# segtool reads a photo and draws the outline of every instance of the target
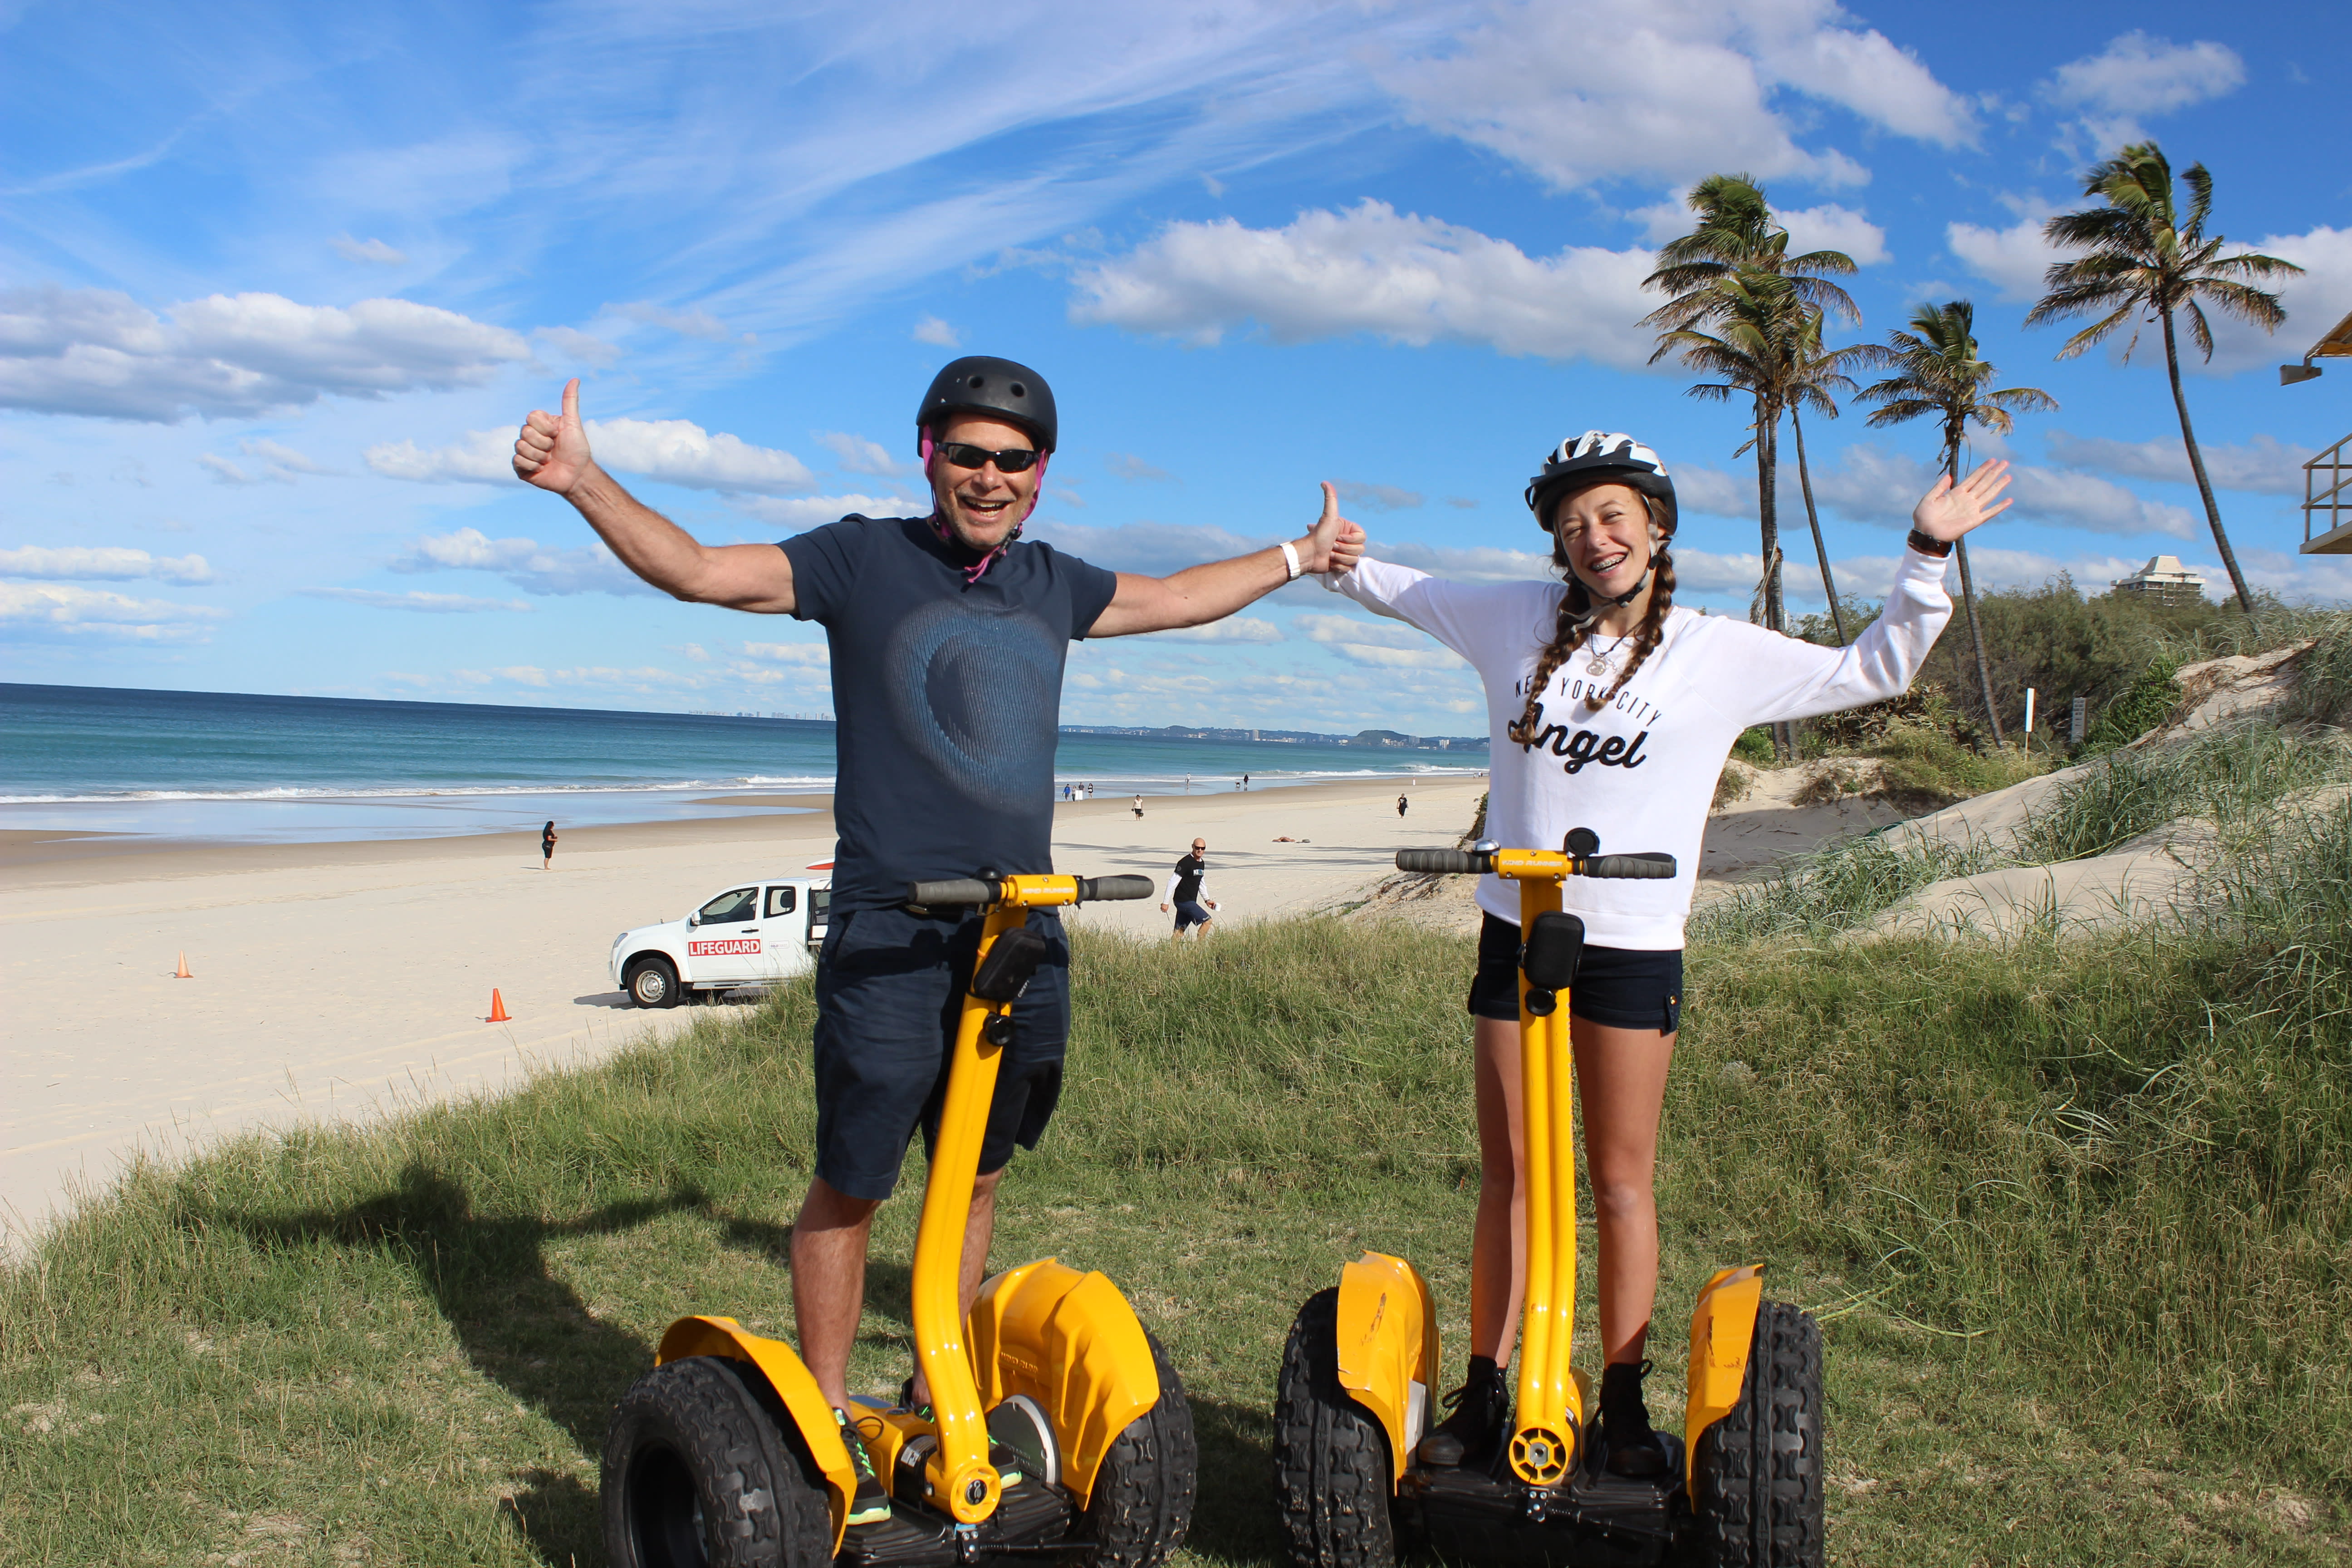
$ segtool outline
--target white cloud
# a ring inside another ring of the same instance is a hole
[[[1133,482],[1161,482],[1172,479],[1172,475],[1135,455],[1120,452],[1111,452],[1104,458],[1104,468],[1114,477]]]
[[[722,343],[733,341],[739,336],[722,321],[704,310],[677,311],[643,301],[608,307],[610,313],[700,341]],[[755,342],[753,334],[739,334],[742,342]]]
[[[1790,235],[1790,250],[1796,253],[1824,249],[1843,250],[1862,267],[1883,263],[1890,258],[1884,229],[1869,221],[1864,215],[1833,203],[1808,208],[1778,211],[1777,215]]]
[[[2119,535],[2152,533],[2177,538],[2198,538],[2202,525],[2180,506],[2147,500],[2109,480],[2070,469],[2014,463],[2009,494],[2014,503],[1994,524],[2044,524]],[[1834,465],[1815,463],[1811,471],[1815,499],[1822,508],[1858,521],[1907,528],[1912,510],[1937,479],[1939,469],[1927,459],[1867,445],[1844,447]],[[1702,468],[1678,468],[1675,474],[1678,500],[1689,494],[1693,510],[1745,520],[1756,517],[1755,483]],[[1806,526],[1793,456],[1785,449],[1779,473],[1779,507],[1785,550],[1793,550],[1789,535]]]
[[[601,366],[609,364],[618,358],[620,351],[616,346],[590,333],[568,327],[555,326],[536,329],[532,334],[533,339],[551,348],[558,354],[588,364]]]
[[[0,290],[0,406],[167,423],[191,415],[237,417],[335,395],[375,398],[401,392],[481,384],[504,365],[529,357],[520,334],[404,299],[374,299],[346,307],[306,306],[275,294],[215,295],[171,307],[166,320],[118,291],[47,287]]]
[[[1742,595],[1751,595],[1763,574],[1762,556],[1756,552],[1721,554],[1677,545],[1672,552],[1678,592],[1690,595],[1731,593]],[[1782,548],[1784,578],[1793,591],[1798,590],[1797,558],[1790,553],[1797,542],[1784,537]],[[1806,552],[1806,564],[1811,565],[1810,550]]]
[[[1973,142],[1976,122],[1967,101],[1938,83],[1920,61],[1877,33],[1836,25],[1846,19],[1832,0],[1549,0],[1538,5],[1490,5],[1480,26],[1444,29],[1445,55],[1404,60],[1381,70],[1381,80],[1405,100],[1409,119],[1498,153],[1560,190],[1630,178],[1684,180],[1723,167],[1731,148],[1739,165],[1761,176],[1793,175],[1824,184],[1856,183],[1868,175],[1843,153],[1801,148],[1772,100],[1777,89],[1841,105],[1877,127],[1949,147]]]
[[[340,235],[331,242],[338,254],[350,260],[374,264],[395,266],[405,264],[409,258],[406,254],[380,239],[357,240],[348,235]]]
[[[595,460],[606,468],[671,484],[732,494],[765,494],[805,489],[815,483],[813,473],[791,452],[751,445],[730,434],[712,434],[688,420],[648,421],[626,417],[585,423]],[[363,457],[371,468],[386,478],[424,482],[515,483],[511,466],[514,437],[509,428],[469,431],[461,442],[427,452],[411,439],[369,447]]]
[[[918,320],[911,335],[915,341],[952,350],[961,346],[961,334],[958,330],[937,316],[927,314]]]
[[[292,477],[282,470],[269,469],[258,474],[250,474],[232,460],[215,454],[198,454],[194,460],[198,466],[211,473],[216,482],[233,486],[247,486],[266,481],[292,483]]]
[[[468,614],[490,612],[529,612],[532,606],[520,600],[496,600],[466,595],[421,592],[396,593],[335,587],[306,587],[296,591],[302,595],[359,605],[369,607],[437,614]]]
[[[1280,628],[1273,622],[1258,617],[1237,615],[1200,626],[1170,629],[1150,635],[1161,638],[1211,643],[1259,645],[1277,643],[1286,640]]]
[[[2244,66],[2238,54],[2225,46],[2207,39],[2181,46],[2136,29],[2116,37],[2100,53],[2063,64],[2040,88],[2041,97],[2058,108],[2080,112],[2079,126],[2103,151],[2144,137],[2141,117],[2163,114],[2233,91],[2244,82]]]
[[[209,637],[210,623],[226,616],[225,610],[161,601],[134,599],[117,593],[63,585],[0,583],[0,633],[37,637],[50,635],[79,636],[153,643],[203,641]]]
[[[770,663],[788,665],[808,669],[829,668],[829,646],[823,642],[784,644],[781,643],[746,641],[740,646],[744,657]]]
[[[518,588],[535,595],[560,595],[595,592],[621,595],[650,595],[657,592],[627,571],[601,542],[569,550],[547,548],[528,538],[491,539],[468,526],[447,534],[421,537],[387,564],[397,573],[425,573],[446,570],[478,570],[495,573]]]
[[[1979,277],[1996,285],[2002,300],[2019,301],[2036,300],[2043,294],[2046,268],[2067,255],[2047,244],[2042,230],[2046,215],[2036,214],[2000,230],[1966,222],[1947,225],[1947,243],[1952,254]]]
[[[854,493],[789,498],[744,496],[730,497],[730,503],[739,510],[763,522],[781,526],[796,532],[833,522],[852,514],[878,518],[929,515],[930,504],[898,495],[877,496]]]
[[[1442,547],[1413,542],[1392,542],[1373,540],[1367,552],[1374,557],[1453,580],[1475,582],[1558,581],[1548,550],[1519,550],[1494,547]],[[1540,535],[1530,519],[1527,526],[1528,538],[1534,540]]]
[[[1334,615],[1299,615],[1291,623],[1313,640],[1356,662],[1388,668],[1451,669],[1466,668],[1465,661],[1416,629],[1397,622]]]
[[[2189,484],[2194,482],[2183,444],[2177,438],[2156,437],[2143,442],[2074,437],[2062,430],[2051,430],[2043,442],[2050,458],[2064,467],[2104,471],[2124,477]],[[2268,435],[2258,435],[2243,444],[2202,444],[2200,449],[2210,479],[2218,488],[2258,493],[2301,496],[2304,492],[2305,451],[2284,445]]]
[[[817,432],[814,438],[835,455],[837,467],[845,471],[885,477],[897,477],[916,471],[917,465],[895,459],[887,448],[866,437],[844,432]]]
[[[156,557],[142,549],[121,547],[23,547],[0,550],[0,575],[49,580],[120,581],[148,579],[181,584],[199,584],[213,582],[212,571],[203,555],[192,554],[178,558]]]
[[[1104,569],[1162,576],[1195,564],[1226,559],[1267,548],[1271,540],[1251,540],[1214,526],[1167,524],[1145,521],[1114,528],[1089,528],[1055,520],[1038,520],[1026,531]],[[1307,584],[1304,578],[1287,591],[1296,594]]]
[[[1654,304],[1640,287],[1654,264],[1650,250],[1570,247],[1549,259],[1530,258],[1510,244],[1455,225],[1396,212],[1384,203],[1368,200],[1345,212],[1308,211],[1281,229],[1248,229],[1231,219],[1172,223],[1125,257],[1077,269],[1070,317],[1080,323],[1114,325],[1206,344],[1255,320],[1277,342],[1293,342],[1364,332],[1419,347],[1441,339],[1488,344],[1505,354],[1565,359],[1581,356],[1624,367],[1642,366],[1653,347],[1653,335],[1634,323]]]
[[[247,455],[259,458],[289,474],[328,475],[333,472],[298,450],[267,438],[255,438],[240,441],[240,450]]]
[[[1422,493],[1390,485],[1342,479],[1334,482],[1334,488],[1340,500],[1364,510],[1381,512],[1421,508],[1425,499]]]

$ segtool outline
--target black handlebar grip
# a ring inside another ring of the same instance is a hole
[[[906,902],[912,905],[926,907],[992,906],[998,901],[1001,885],[974,879],[953,879],[939,880],[909,882]]]
[[[1152,896],[1155,887],[1153,879],[1147,876],[1128,874],[1092,878],[1076,878],[1078,900],[1082,902],[1101,900],[1142,900]]]
[[[1490,868],[1491,856],[1454,849],[1402,849],[1396,852],[1394,863],[1399,870],[1424,873],[1482,873]]]
[[[1590,878],[1626,879],[1671,879],[1678,874],[1675,857],[1664,853],[1650,852],[1594,857],[1582,863],[1581,874]]]

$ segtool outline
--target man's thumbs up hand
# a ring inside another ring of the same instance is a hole
[[[589,445],[578,410],[579,380],[575,377],[563,386],[561,415],[551,415],[542,410],[532,410],[520,428],[514,450],[513,466],[518,477],[530,484],[561,494],[567,494],[592,465]]]

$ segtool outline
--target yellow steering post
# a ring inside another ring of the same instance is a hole
[[[960,1289],[963,1243],[981,1152],[1002,1058],[1002,1047],[987,1038],[990,1020],[1010,1013],[1011,1003],[985,1001],[966,992],[919,1219],[911,1291],[917,1356],[930,1391],[939,1445],[924,1467],[930,1499],[963,1524],[991,1518],[1002,1496],[1002,1479],[989,1460],[990,1439],[969,1347]],[[974,963],[976,971],[999,936],[1024,923],[1028,908],[1076,903],[1078,879],[1065,876],[1020,876],[1003,879],[986,918]]]
[[[1528,1010],[1528,980],[1519,976],[1523,1118],[1528,1182],[1526,1281],[1515,1427],[1508,1456],[1514,1473],[1531,1485],[1550,1486],[1564,1480],[1574,1457],[1584,1414],[1570,1363],[1575,1303],[1577,1224],[1574,1175],[1573,1071],[1567,994],[1559,993],[1549,1014],[1538,1016]],[[1568,856],[1552,852],[1504,850],[1495,856],[1495,872],[1519,885],[1522,932],[1532,931],[1537,916],[1561,909],[1560,883],[1576,865]]]

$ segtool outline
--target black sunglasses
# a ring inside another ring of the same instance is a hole
[[[992,461],[1001,473],[1024,472],[1034,465],[1040,455],[1035,449],[1013,448],[992,451],[970,444],[950,442],[939,444],[936,451],[949,462],[961,468],[976,470]]]

